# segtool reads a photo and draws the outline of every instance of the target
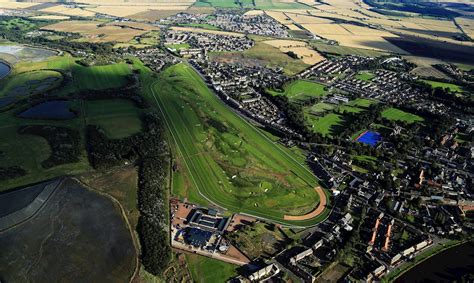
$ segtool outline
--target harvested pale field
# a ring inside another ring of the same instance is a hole
[[[131,6],[121,6],[123,5],[117,6],[118,5],[110,6],[102,5],[95,8],[89,8],[88,10],[98,13],[112,15],[112,16],[123,17],[151,11],[179,11],[184,12],[188,7],[188,5],[159,5],[135,6],[137,5]]]
[[[364,1],[358,0],[325,0],[324,2],[329,4],[332,6],[340,8],[353,9],[358,9],[361,7],[358,5]]]
[[[381,36],[363,35],[353,35],[349,36],[345,35],[327,35],[326,38],[337,41],[340,45],[344,46],[351,47],[366,49],[381,51],[386,51],[403,54],[407,53],[401,49],[390,43]],[[396,37],[395,35],[391,37]]]
[[[359,26],[347,24],[340,24],[340,26],[347,30],[354,35],[369,35],[388,36],[392,36],[394,35],[388,32],[376,29],[374,29],[366,27]]]
[[[408,22],[410,23],[414,23],[425,28],[426,29],[434,29],[442,31],[446,31],[457,30],[457,28],[453,22],[452,21],[444,20],[427,19],[423,18],[416,17],[412,18],[402,18],[400,19],[403,23],[404,24]]]
[[[416,37],[422,39],[427,39],[435,41],[448,43],[465,46],[474,46],[474,42],[464,41],[459,41],[449,37],[443,37],[427,34],[423,34],[423,33],[406,30],[393,28],[386,28],[393,33],[410,36],[412,37]]]
[[[301,30],[297,25],[293,24],[286,24],[285,26],[290,30],[296,31],[300,31]]]
[[[368,22],[379,25],[384,27],[401,28],[405,27],[403,23],[404,22],[398,21],[385,19],[371,18],[370,18]]]
[[[357,19],[368,19],[369,17],[357,11],[352,10],[348,9],[340,8],[335,9],[329,10],[332,12],[342,16],[345,16]]]
[[[442,72],[437,69],[433,67],[433,65],[438,64],[444,64],[444,62],[440,60],[431,58],[420,57],[416,56],[404,56],[404,58],[413,63],[417,65],[417,67],[411,71],[412,74],[423,77],[433,77],[441,79],[449,79],[449,76],[448,76]]]
[[[41,29],[62,32],[80,33],[84,40],[91,42],[127,42],[138,36],[148,32],[147,30],[142,30],[134,28],[130,28],[123,26],[116,26],[112,24],[107,25],[103,25],[103,23],[95,21],[65,21],[42,27],[44,28]]]
[[[0,8],[9,9],[26,9],[33,6],[37,5],[39,3],[35,3],[17,2],[9,2],[4,0],[0,0]]]
[[[175,15],[184,11],[182,10],[150,10],[138,13],[129,15],[126,17],[133,19],[141,20],[156,21]],[[188,12],[188,10],[183,10],[186,12]]]
[[[65,6],[61,5],[57,5],[59,6],[54,6],[39,10],[42,12],[51,13],[55,13],[70,16],[87,17],[91,17],[95,16],[95,13],[90,11],[85,10],[80,8],[69,8]]]
[[[328,19],[316,17],[317,16],[312,16],[297,14],[290,13],[286,13],[287,16],[293,21],[299,24],[328,24],[333,23],[333,21]]]
[[[244,16],[253,16],[260,15],[264,14],[264,11],[260,10],[251,10],[247,11],[245,14],[244,12]]]
[[[456,18],[456,22],[461,26],[463,30],[469,37],[474,38],[474,20],[460,17],[461,18]]]
[[[274,19],[280,23],[285,25],[288,24],[292,24],[292,22],[289,18],[284,12],[276,11],[265,11],[266,14]]]
[[[269,40],[263,42],[279,49],[283,52],[286,53],[290,51],[296,54],[304,63],[312,65],[317,63],[325,59],[325,58],[316,51],[309,47],[306,42],[301,41],[287,40]]]
[[[109,25],[123,27],[127,27],[135,29],[138,29],[146,31],[159,30],[159,27],[154,26],[146,23],[132,22],[114,22],[107,25]]]
[[[232,32],[220,31],[203,29],[199,28],[185,27],[178,27],[174,26],[176,27],[171,27],[171,30],[182,31],[192,32],[199,33],[206,33],[213,34],[224,35],[240,37],[246,36],[244,34],[240,33]]]
[[[102,5],[123,5],[128,6],[132,5],[141,6],[145,6],[166,5],[170,5],[168,6],[177,5],[185,5],[189,6],[193,4],[196,0],[181,0],[177,1],[169,0],[153,0],[153,2],[149,2],[142,0],[136,0],[138,1],[132,0],[81,0],[80,2],[82,3]]]
[[[331,39],[329,36],[334,35],[351,35],[351,33],[340,25],[338,24],[302,24],[303,27],[307,30],[316,35]]]
[[[43,20],[67,20],[71,18],[68,16],[50,15],[40,15],[42,16],[38,16],[30,17],[30,19]]]
[[[216,9],[213,7],[206,7],[190,6],[186,11],[186,13],[193,14],[210,14],[214,12],[215,12]]]
[[[299,3],[301,3],[305,4],[309,6],[314,6],[318,4],[315,0],[298,0]]]
[[[326,11],[318,10],[319,6],[314,10],[311,10],[309,11],[311,15],[315,15],[315,16],[331,18],[349,21],[353,21],[363,23],[363,22],[354,18],[346,16],[341,15],[334,12],[331,13]]]

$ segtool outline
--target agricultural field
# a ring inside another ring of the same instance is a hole
[[[198,0],[194,5],[198,7],[203,7],[226,8],[253,8],[265,10],[270,9],[304,9],[309,7],[294,0],[257,0],[253,1],[247,0],[234,1],[222,0]]]
[[[69,20],[70,18],[69,16],[51,15],[39,15],[41,16],[36,16],[30,17],[30,19],[39,20]]]
[[[137,37],[157,28],[147,24],[139,24],[115,23],[105,24],[107,23],[96,21],[63,21],[57,23],[42,27],[42,30],[64,32],[78,33],[83,37],[78,41],[97,42],[121,42],[126,43]]]
[[[389,120],[395,121],[399,121],[404,122],[410,124],[416,122],[421,122],[425,120],[421,117],[417,115],[413,114],[394,108],[390,108],[385,110],[381,113],[382,117]]]
[[[330,45],[318,42],[311,42],[310,45],[320,52],[325,54],[342,55],[354,55],[368,57],[378,57],[383,56],[389,54],[382,51],[370,50],[370,49],[350,47],[338,45]]]
[[[307,168],[292,157],[289,150],[273,142],[245,120],[228,109],[207,87],[197,74],[186,64],[178,64],[167,69],[160,76],[160,83],[153,88],[151,99],[155,99],[165,119],[178,156],[176,161],[179,168],[176,178],[181,184],[187,184],[188,188],[179,192],[181,197],[188,197],[189,201],[200,203],[211,202],[235,212],[243,212],[281,222],[285,214],[296,215],[305,214],[317,207],[319,196],[314,189],[317,185],[317,180]],[[304,221],[289,222],[295,225],[307,225],[317,222],[325,213],[319,217]],[[200,196],[191,195],[186,192],[199,191]]]
[[[306,100],[306,99],[314,97],[320,97],[325,96],[327,92],[324,85],[317,83],[309,81],[303,80],[297,80],[285,86],[283,92],[272,90],[267,91],[273,95],[283,95],[288,97],[292,101]]]
[[[288,75],[292,75],[298,73],[302,71],[309,66],[301,60],[292,58],[278,49],[279,48],[274,47],[263,42],[256,42],[254,46],[247,50],[242,53],[245,58],[257,59],[262,61],[269,65],[279,67],[281,66]]]
[[[53,5],[46,8],[39,10],[40,11],[46,13],[52,13],[76,17],[93,17],[97,14],[94,12],[88,11],[84,9],[80,8],[71,7],[66,5]]]
[[[89,11],[95,13],[105,14],[118,17],[132,17],[140,18],[140,15],[153,14],[157,14],[164,13],[170,15],[186,11],[190,5],[189,3],[169,3],[165,5],[156,3],[150,3],[146,5],[109,5],[101,3],[103,5],[99,5],[92,7],[86,9]]]
[[[280,49],[283,53],[293,52],[301,60],[306,64],[313,65],[325,59],[325,58],[316,51],[310,47],[309,48],[307,43],[302,41],[288,40],[270,40],[262,42]]]

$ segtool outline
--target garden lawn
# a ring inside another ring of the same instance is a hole
[[[189,49],[190,47],[191,46],[187,43],[182,43],[180,44],[167,44],[166,47],[173,50],[173,49],[178,51],[182,49]]]
[[[288,97],[291,101],[300,100],[305,100],[309,98],[315,97],[319,97],[326,96],[327,92],[324,85],[317,83],[309,81],[303,80],[298,80],[284,86],[284,92],[270,90],[269,93],[273,95],[283,95]]]
[[[198,255],[194,254],[186,254],[186,260],[194,282],[200,283],[215,282],[226,282],[237,275],[237,266],[219,260],[213,259]]]
[[[356,76],[357,79],[365,81],[369,81],[373,79],[376,76],[372,73],[367,71],[363,71],[359,72]]]

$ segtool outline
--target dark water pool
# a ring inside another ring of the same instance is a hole
[[[0,79],[4,78],[5,76],[9,74],[10,70],[10,66],[6,64],[5,63],[0,61]]]
[[[22,118],[37,119],[71,119],[77,116],[70,108],[70,102],[63,100],[56,100],[54,101],[49,101],[38,104],[23,112],[18,115]]]

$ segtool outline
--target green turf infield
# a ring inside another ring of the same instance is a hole
[[[316,177],[302,164],[293,157],[294,152],[274,142],[244,119],[237,115],[208,89],[205,83],[189,65],[177,64],[160,73],[159,80],[153,85],[152,98],[156,101],[170,131],[171,139],[175,143],[179,177],[172,180],[190,187],[186,190],[173,185],[174,192],[192,202],[205,203],[211,202],[235,212],[241,212],[278,222],[291,224],[283,220],[283,214],[301,215],[313,210],[320,199],[313,189],[318,185]],[[294,225],[305,226],[315,224],[325,217],[326,213],[318,217],[304,221],[290,222]]]

